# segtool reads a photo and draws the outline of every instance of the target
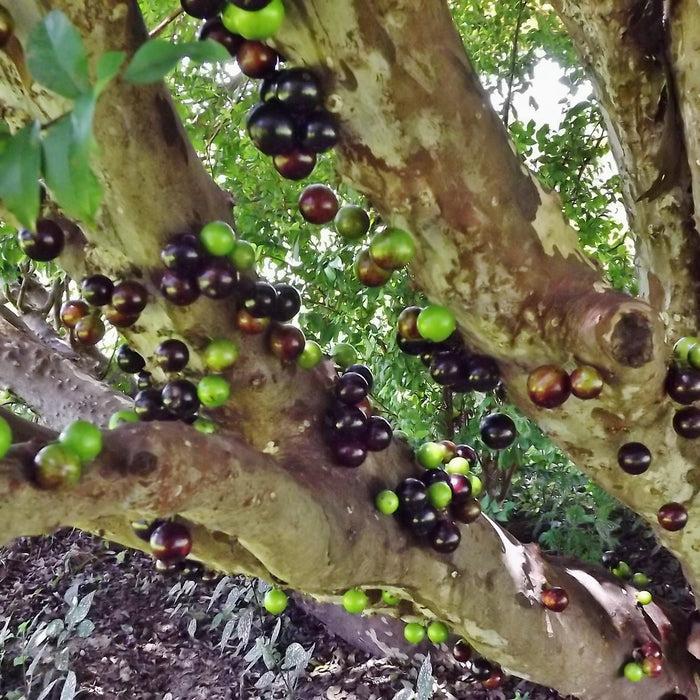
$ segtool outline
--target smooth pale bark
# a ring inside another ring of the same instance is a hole
[[[240,341],[241,359],[230,376],[236,399],[215,415],[222,432],[213,438],[173,424],[126,426],[106,436],[106,452],[76,488],[67,493],[39,492],[26,478],[33,447],[19,448],[0,468],[0,541],[72,523],[138,545],[128,530],[128,518],[179,515],[194,525],[195,555],[221,569],[262,575],[323,600],[336,600],[351,585],[395,588],[409,601],[400,613],[437,616],[509,670],[584,698],[656,698],[677,687],[690,698],[699,697],[692,683],[693,661],[683,650],[685,629],[654,605],[647,610],[662,635],[668,671],[635,687],[620,677],[619,669],[635,647],[655,634],[627,588],[601,571],[542,557],[537,547],[519,545],[486,518],[463,529],[463,542],[453,555],[441,556],[419,545],[392,521],[373,510],[372,494],[414,470],[410,453],[399,444],[368,459],[359,471],[331,466],[318,429],[333,371],[326,363],[310,374],[281,364],[265,353],[263,338],[240,338],[225,306],[205,300],[182,310],[162,303],[157,294],[158,247],[169,235],[214,218],[231,218],[231,199],[210,180],[189,144],[164,87],[113,85],[101,99],[95,130],[101,149],[96,168],[106,190],[98,228],[86,231],[85,262],[76,255],[62,261],[75,276],[85,270],[143,279],[154,295],[139,325],[127,332],[131,344],[148,356],[165,333],[184,336],[195,353],[192,368],[202,367],[196,354],[212,335],[231,335]],[[575,233],[565,224],[557,197],[547,192],[520,165],[469,64],[444,3],[352,2],[290,0],[281,41],[289,58],[319,67],[342,127],[341,168],[346,179],[367,192],[385,219],[411,229],[419,245],[414,279],[432,298],[450,304],[469,343],[499,359],[511,399],[533,418],[597,481],[651,520],[660,503],[685,500],[692,515],[687,529],[663,540],[683,557],[690,580],[698,581],[700,527],[693,517],[698,480],[696,447],[679,445],[669,425],[672,408],[661,392],[667,352],[662,321],[651,305],[610,290],[577,247]],[[600,401],[570,401],[558,411],[536,410],[524,395],[527,371],[544,362],[572,363],[594,362],[609,380]],[[86,11],[78,0],[40,3],[65,10],[84,33],[92,58],[111,48],[134,49],[144,38],[134,3],[108,0]],[[655,448],[654,473],[633,478],[619,472],[615,456],[620,443],[641,437]],[[544,610],[538,600],[545,583],[565,586],[572,601],[561,615]],[[6,87],[30,104],[33,100],[4,63]],[[16,0],[7,6],[26,14],[34,2]],[[65,407],[65,422],[81,414],[84,406]]]

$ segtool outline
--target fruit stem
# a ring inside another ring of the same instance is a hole
[[[152,39],[157,37],[176,19],[183,13],[183,9],[180,7],[172,12],[169,16],[162,20],[154,29],[149,32],[149,38]]]

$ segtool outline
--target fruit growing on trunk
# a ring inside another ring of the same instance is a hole
[[[380,268],[388,270],[397,270],[410,263],[415,254],[415,244],[412,234],[400,228],[389,227],[375,234],[370,241],[369,250],[371,258]]]
[[[308,222],[319,225],[327,223],[333,220],[338,211],[338,201],[336,195],[330,187],[322,184],[311,184],[304,188],[299,196],[298,205],[299,210],[302,215]]]
[[[190,553],[192,546],[192,539],[189,530],[184,524],[171,521],[166,521],[156,528],[152,533],[149,542],[152,555],[155,559],[166,562],[174,562],[186,558]]]
[[[545,589],[542,591],[541,598],[542,604],[548,609],[554,612],[562,612],[568,607],[569,599],[567,592],[562,587],[550,587]]]
[[[566,371],[553,365],[544,365],[534,370],[529,374],[527,382],[527,389],[530,400],[538,406],[545,408],[555,408],[564,403],[571,393],[571,384],[569,376]]]
[[[72,485],[78,482],[82,474],[81,460],[74,452],[67,447],[59,443],[50,443],[41,449],[35,456],[33,462],[34,469],[33,473],[34,479],[39,487],[46,489],[56,489]]]
[[[662,528],[669,531],[677,531],[682,529],[686,525],[688,517],[687,510],[683,504],[675,502],[671,502],[662,506],[657,513],[657,519]]]
[[[650,451],[644,444],[637,442],[630,442],[621,446],[618,451],[617,458],[619,466],[627,473],[633,475],[638,475],[644,473],[649,467],[652,460],[652,456]]]
[[[62,252],[65,241],[65,236],[62,228],[54,221],[50,219],[38,219],[34,231],[23,229],[19,231],[18,238],[19,245],[23,252],[31,259],[42,262],[46,262],[54,259]]]

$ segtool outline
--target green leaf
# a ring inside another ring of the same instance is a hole
[[[108,51],[99,58],[96,69],[97,80],[94,86],[95,95],[99,96],[112,79],[117,75],[126,57],[125,51]]]
[[[40,154],[40,126],[38,122],[34,122],[24,127],[8,140],[0,156],[0,196],[6,209],[10,211],[25,228],[33,229],[39,214],[40,202],[40,192],[39,181],[41,161]]]
[[[90,89],[87,58],[81,36],[61,10],[54,10],[46,15],[33,29],[29,35],[27,51],[27,65],[34,79],[56,93],[73,99],[86,92]]]
[[[125,72],[123,77],[126,82],[141,84],[156,82],[161,79],[184,57],[188,57],[196,63],[211,62],[223,62],[230,59],[230,53],[220,44],[212,40],[184,42],[174,44],[166,41],[154,39],[146,42],[137,50]]]
[[[95,148],[92,132],[92,120],[95,104],[95,95],[89,94],[81,97],[76,103],[73,111],[49,127],[42,143],[44,158],[44,175],[46,184],[61,207],[71,216],[89,223],[93,221],[101,201],[102,192],[100,184],[90,167],[90,157]]]

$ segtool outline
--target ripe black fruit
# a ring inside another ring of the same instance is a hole
[[[229,0],[230,3],[242,9],[251,11],[255,11],[263,8],[270,4],[271,0]]]
[[[384,418],[380,416],[368,416],[367,423],[365,441],[368,450],[373,451],[381,451],[389,446],[393,437],[393,430],[389,422]]]
[[[155,348],[154,355],[154,360],[165,372],[179,372],[185,368],[189,360],[189,351],[187,345],[182,341],[178,339],[168,339],[163,341]]]
[[[438,522],[438,517],[436,509],[431,506],[426,506],[409,514],[407,521],[413,533],[419,537],[426,537],[430,535]]]
[[[334,402],[327,410],[324,416],[323,421],[326,439],[330,441],[358,439],[364,438],[366,427],[367,419],[364,413],[356,406],[350,406]]]
[[[369,392],[369,386],[365,378],[360,374],[356,372],[349,372],[343,374],[338,380],[335,389],[335,395],[341,402],[350,405],[356,405],[366,397]]]
[[[64,246],[65,236],[61,227],[54,221],[50,219],[39,219],[36,223],[35,232],[24,229],[19,231],[18,238],[19,244],[24,253],[33,260],[45,262],[52,260],[60,254]]]
[[[111,304],[114,309],[123,314],[132,315],[141,313],[147,304],[148,298],[148,293],[145,287],[140,283],[134,280],[126,280],[115,285],[112,293]]]
[[[223,258],[213,258],[204,265],[197,278],[198,285],[202,294],[213,299],[222,299],[228,297],[234,292],[237,282],[237,274],[235,269],[229,261]]]
[[[161,400],[164,407],[169,411],[178,417],[189,417],[193,415],[199,407],[200,403],[197,393],[197,387],[190,381],[183,379],[179,379],[166,384],[161,391]]]
[[[167,521],[163,523],[153,531],[149,540],[153,556],[155,559],[167,562],[173,562],[184,558],[190,553],[192,545],[192,539],[188,528],[184,525],[180,523]]]
[[[160,390],[153,388],[145,388],[138,392],[134,398],[134,411],[142,421],[150,421],[162,419],[164,413]]]
[[[275,98],[288,109],[297,112],[309,112],[320,106],[322,95],[320,84],[315,75],[306,68],[293,68],[279,71],[275,79]]]
[[[200,19],[209,19],[219,14],[226,5],[226,0],[180,0],[183,11],[190,16]]]
[[[185,274],[196,275],[201,271],[207,256],[198,236],[192,233],[181,233],[173,236],[167,241],[161,252],[161,260],[166,268]]]
[[[296,145],[294,136],[295,130],[294,121],[286,109],[276,100],[269,101],[255,105],[249,111],[247,119],[247,129],[250,137],[255,146],[264,154],[272,156],[290,152]]]
[[[516,435],[516,429],[513,420],[505,414],[495,413],[484,418],[480,427],[480,433],[484,444],[493,449],[504,449],[510,445],[514,440]]]
[[[631,442],[623,445],[619,448],[617,458],[619,466],[627,473],[633,475],[638,475],[644,473],[649,468],[652,458],[651,452],[644,444],[636,442]]]
[[[198,39],[203,40],[210,39],[216,41],[225,47],[232,56],[236,55],[238,48],[244,40],[240,35],[230,32],[224,25],[219,17],[215,17],[206,21],[201,28]]]
[[[430,543],[432,548],[441,553],[449,553],[454,551],[458,546],[461,540],[461,533],[459,528],[455,522],[451,520],[439,520],[430,533]]]
[[[674,414],[673,421],[673,426],[676,433],[682,437],[689,439],[695,439],[700,437],[700,409],[696,406],[688,406],[679,410]]]
[[[354,372],[359,374],[363,376],[367,382],[370,392],[373,386],[373,376],[370,369],[366,365],[355,363],[348,366],[344,369],[343,374]]]
[[[271,314],[272,319],[283,322],[293,319],[299,311],[301,306],[301,299],[298,291],[292,285],[285,283],[276,283],[274,286],[276,293],[274,308]]]
[[[298,126],[296,134],[299,145],[303,148],[315,153],[321,153],[329,150],[337,144],[339,136],[338,128],[332,116],[323,110],[318,110],[302,118],[302,124]]]
[[[421,510],[428,504],[428,497],[425,484],[421,480],[411,477],[407,477],[400,482],[396,488],[395,491],[399,499],[401,513],[412,514]]]
[[[342,440],[331,444],[331,452],[333,460],[338,465],[351,468],[360,466],[366,457],[367,451],[366,447],[360,442],[355,440],[345,441]]]
[[[97,307],[109,304],[111,301],[114,285],[110,278],[101,274],[96,274],[84,278],[81,283],[81,293],[84,300],[89,304]]]
[[[237,62],[242,73],[247,76],[256,79],[261,79],[271,74],[277,65],[278,55],[275,50],[259,41],[253,40],[245,40],[239,47],[236,54]]]
[[[118,366],[122,371],[133,374],[142,371],[145,366],[145,359],[136,351],[127,344],[122,344],[118,349],[116,353],[116,361]]]
[[[193,303],[199,297],[200,292],[197,280],[190,276],[170,270],[165,270],[161,276],[160,285],[160,290],[162,294],[167,300],[176,305],[183,306]]]
[[[686,405],[690,404],[700,399],[700,372],[690,367],[681,367],[671,366],[668,371],[665,382],[665,388],[666,392],[672,399],[678,403]]]
[[[251,291],[246,297],[243,302],[244,309],[252,316],[256,318],[270,317],[275,311],[277,299],[277,292],[274,286],[266,282],[260,280],[255,282]]]

